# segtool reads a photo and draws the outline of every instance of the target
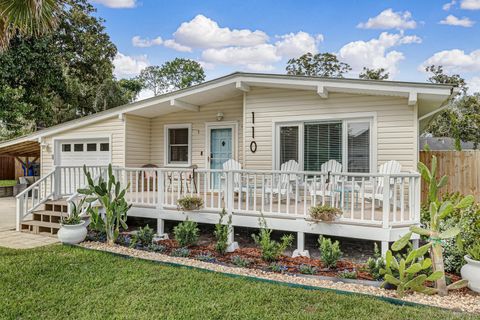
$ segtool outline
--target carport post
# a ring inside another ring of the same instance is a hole
[[[56,200],[60,198],[61,194],[61,168],[57,166],[56,168],[55,166],[54,179],[54,185],[53,196],[54,200]]]

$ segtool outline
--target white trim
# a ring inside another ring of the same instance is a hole
[[[236,84],[236,88],[244,92],[248,92],[250,91],[250,87],[244,83],[240,81],[237,81]]]
[[[291,120],[287,121],[273,121],[272,126],[272,141],[274,142],[272,148],[272,168],[275,170],[279,170],[280,166],[278,153],[279,149],[280,137],[279,133],[280,127],[289,126],[299,126],[299,134],[298,159],[301,170],[304,170],[304,125],[306,122],[325,121],[342,121],[342,155],[343,171],[347,171],[348,155],[348,123],[361,122],[369,122],[370,126],[369,145],[370,151],[369,161],[370,173],[375,173],[377,170],[377,152],[377,116],[376,112],[366,112],[364,113],[349,113],[338,115],[330,115],[312,116],[307,119],[303,116],[297,117],[291,117]]]
[[[185,124],[165,124],[164,127],[164,167],[187,167],[191,166],[192,162],[192,125],[190,122]],[[174,129],[177,128],[188,128],[188,163],[168,163],[169,156],[168,137],[169,139],[168,130],[170,129]]]
[[[199,107],[200,106],[189,103],[181,101],[177,99],[171,99],[170,102],[170,106],[178,107],[179,108],[184,110],[197,112],[199,111]]]

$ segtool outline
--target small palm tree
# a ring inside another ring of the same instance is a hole
[[[52,30],[58,25],[59,15],[61,14],[64,1],[60,0],[0,0],[0,51],[7,48],[10,40],[17,32],[26,36],[38,36],[46,33]]]

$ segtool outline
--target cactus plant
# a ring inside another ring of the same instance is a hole
[[[90,173],[84,165],[83,170],[88,182],[88,187],[84,189],[79,189],[78,192],[86,196],[86,202],[89,203],[98,202],[104,210],[104,213],[100,215],[97,208],[94,209],[90,207],[88,213],[97,220],[98,225],[103,226],[109,244],[113,245],[118,236],[120,231],[120,227],[126,229],[128,228],[126,223],[128,210],[132,207],[130,206],[125,199],[125,194],[129,186],[122,190],[120,183],[113,174],[113,170],[111,165],[109,165],[107,173],[108,173],[108,179],[106,182],[101,175],[96,183],[94,182]],[[98,220],[103,220],[103,223],[99,223]]]
[[[440,222],[448,217],[454,209],[462,209],[466,208],[472,204],[474,200],[473,196],[467,196],[460,200],[458,204],[454,206],[450,201],[440,202],[438,194],[439,189],[445,186],[448,180],[447,175],[437,179],[436,173],[437,163],[437,158],[433,155],[430,169],[424,164],[420,162],[418,166],[421,175],[428,187],[428,195],[430,222],[428,228],[424,228],[417,226],[410,227],[411,232],[404,237],[408,242],[412,232],[422,236],[427,237],[430,247],[430,255],[434,272],[441,272],[441,276],[436,281],[436,285],[439,295],[446,295],[449,288],[458,288],[466,285],[466,281],[460,281],[450,285],[447,288],[444,272],[444,266],[442,248],[442,240],[452,238],[458,236],[461,231],[459,227],[453,227],[442,232],[440,230]]]

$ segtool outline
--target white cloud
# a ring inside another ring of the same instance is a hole
[[[92,0],[92,2],[101,4],[107,7],[112,8],[134,8],[136,5],[136,0]]]
[[[399,30],[412,29],[416,28],[417,24],[412,18],[412,14],[408,11],[400,12],[394,12],[391,8],[383,11],[375,17],[369,18],[367,22],[358,24],[357,27],[367,29],[397,29]]]
[[[182,45],[178,43],[174,40],[173,39],[169,39],[164,41],[164,46],[171,49],[181,52],[192,52],[192,50],[190,47]]]
[[[436,53],[425,61],[419,68],[419,70],[424,70],[425,67],[433,64],[443,66],[446,72],[475,72],[480,71],[480,49],[475,50],[468,54],[462,50],[458,49],[453,49],[451,50],[447,50],[441,51]]]
[[[457,18],[456,16],[452,15],[448,15],[446,18],[440,21],[440,24],[455,26],[467,27],[471,27],[476,23],[468,18],[469,17]]]
[[[420,43],[422,39],[416,36],[405,36],[401,33],[395,34],[384,32],[380,34],[378,39],[372,39],[368,41],[357,41],[351,42],[343,46],[339,51],[338,55],[341,60],[350,64],[354,72],[359,72],[363,67],[376,68],[385,68],[393,77],[397,72],[397,66],[399,62],[405,58],[403,52],[388,49],[405,44]]]
[[[315,53],[318,51],[317,46],[319,43],[323,41],[323,35],[320,34],[315,37],[305,32],[301,31],[295,34],[293,33],[286,34],[278,37],[280,40],[275,43],[277,50],[277,54],[281,56],[289,58],[293,58],[298,57],[308,52]]]
[[[273,63],[280,61],[281,57],[277,55],[277,50],[275,46],[270,44],[261,44],[256,46],[244,47],[230,47],[217,49],[215,48],[211,48],[202,52],[202,60],[207,63],[221,64],[238,66],[242,66],[254,71],[268,71],[274,69]]]
[[[480,10],[480,0],[462,0],[460,7],[463,9],[470,10]]]
[[[163,41],[161,37],[160,36],[156,38],[152,39],[144,38],[146,39],[139,37],[141,36],[134,36],[132,39],[132,45],[136,47],[140,47],[142,48],[154,46],[163,44]]]
[[[269,39],[265,32],[257,30],[253,31],[246,29],[239,30],[219,27],[218,23],[200,14],[188,22],[183,22],[175,32],[174,37],[177,43],[190,47],[207,48],[218,48],[232,46],[253,46],[263,44]]]
[[[137,97],[136,101],[138,101],[153,97],[154,96],[154,92],[152,90],[146,89],[142,89],[144,90],[141,90]]]
[[[115,57],[113,61],[114,67],[114,72],[116,77],[120,79],[121,78],[127,78],[131,77],[136,76],[140,73],[140,71],[147,67],[149,63],[146,55],[138,56],[135,57],[131,56],[125,55],[119,52]]]
[[[478,76],[476,77],[474,77],[468,80],[467,81],[467,85],[469,89],[469,93],[471,94],[476,93],[480,93],[480,77]]]
[[[457,2],[457,0],[453,0],[447,3],[442,6],[442,9],[446,11],[450,10]]]

